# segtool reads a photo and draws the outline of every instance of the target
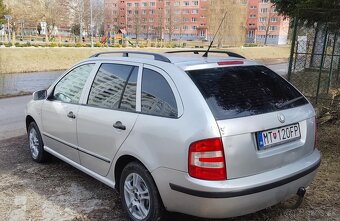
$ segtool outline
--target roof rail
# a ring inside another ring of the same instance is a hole
[[[156,53],[147,52],[129,51],[112,51],[108,52],[100,52],[93,55],[89,58],[99,57],[98,56],[106,54],[122,54],[123,57],[129,57],[129,54],[134,54],[149,55],[154,57],[154,60],[162,61],[164,62],[171,63],[171,61],[166,57],[160,54]]]
[[[213,53],[217,53],[226,54],[229,56],[234,57],[243,58],[245,59],[245,57],[243,57],[243,56],[233,52],[226,51],[210,50],[209,52]],[[205,50],[181,50],[177,51],[169,51],[164,53],[184,53],[193,52],[195,54],[199,54],[199,52],[201,52],[205,53],[207,51]]]

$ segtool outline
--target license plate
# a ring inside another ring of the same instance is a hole
[[[273,146],[287,142],[298,139],[301,137],[299,124],[298,123],[286,126],[265,131],[257,132],[257,139],[258,149],[261,150],[269,148]]]

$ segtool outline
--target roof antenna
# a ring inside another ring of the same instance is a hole
[[[216,36],[218,33],[227,14],[227,10],[226,9],[223,19],[221,21],[219,26],[209,46],[207,50],[204,54],[203,57],[208,57],[208,52],[209,54],[210,48],[211,48]]]

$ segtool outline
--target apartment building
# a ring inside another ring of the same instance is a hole
[[[207,0],[104,0],[104,23],[106,31],[112,31],[125,30],[130,38],[149,39],[154,39],[154,38],[170,40],[196,40],[201,39],[203,40],[208,38],[207,21]]]
[[[278,15],[272,3],[268,0],[104,0],[105,7],[104,14],[105,31],[112,31],[125,30],[130,38],[145,39],[185,40],[211,40],[226,12],[226,17],[222,24],[214,42],[221,46],[237,46],[245,43],[278,44],[286,44],[287,40],[289,25],[289,21]]]
[[[247,7],[246,35],[246,42],[249,43],[274,44],[286,44],[288,35],[289,25],[289,20],[282,17],[278,15],[272,3],[268,0],[248,0]]]

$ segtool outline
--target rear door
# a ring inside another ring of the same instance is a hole
[[[77,122],[77,129],[80,161],[83,166],[105,177],[108,172],[113,158],[119,148],[131,131],[138,116],[137,109],[136,93],[138,85],[138,75],[141,70],[140,64],[124,63],[102,63],[89,89],[89,93],[87,98],[83,105],[79,108]]]
[[[219,126],[224,146],[227,169],[227,175],[228,179],[242,177],[256,174],[284,166],[290,163],[298,160],[312,152],[314,147],[315,129],[314,110],[305,98],[292,86],[282,78],[264,66],[234,66],[232,67],[219,67],[202,70],[188,71],[189,75],[198,87],[205,98]]]
[[[89,78],[91,72],[94,68],[95,64],[92,63],[88,64],[83,64],[76,67],[64,76],[55,86],[52,93],[48,99],[44,101],[42,108],[42,114],[43,134],[44,144],[58,153],[70,159],[75,162],[79,163],[79,158],[77,148],[77,139],[76,130],[77,116],[80,105],[79,105],[81,98],[83,95],[83,88]]]

